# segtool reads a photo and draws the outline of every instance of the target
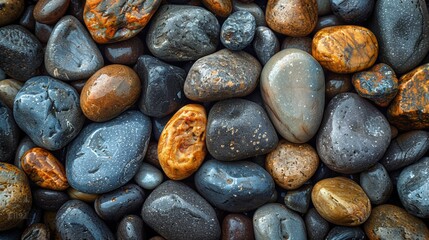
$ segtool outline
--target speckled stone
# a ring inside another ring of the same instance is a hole
[[[40,223],[36,223],[27,227],[23,232],[21,236],[21,240],[31,240],[35,239],[40,240],[50,240],[50,233],[49,229],[46,224]]]
[[[330,228],[329,223],[321,216],[320,215],[315,208],[310,208],[306,214],[304,219],[306,224],[307,236],[309,240],[324,240]]]
[[[144,224],[142,219],[138,216],[134,215],[127,215],[120,221],[117,228],[116,237],[119,240],[141,240],[146,239],[145,237],[145,233],[143,224]]]
[[[25,1],[23,0],[4,0],[1,2],[0,15],[0,27],[3,26],[7,25],[13,22],[19,18],[21,14],[24,10],[25,5]]]
[[[266,26],[265,17],[264,11],[262,10],[260,6],[255,3],[245,3],[241,2],[238,0],[233,0],[233,12],[242,11],[247,11],[253,15],[255,19],[256,23],[256,26]]]
[[[24,81],[34,76],[38,73],[38,69],[43,61],[43,53],[42,46],[38,39],[29,31],[25,28],[19,25],[8,25],[0,28],[0,55],[2,56],[0,59],[0,68],[4,70],[5,73],[14,79]]]
[[[242,50],[250,44],[253,40],[255,34],[256,22],[255,18],[250,12],[246,11],[237,11],[232,14],[226,19],[221,28],[220,39],[223,45],[227,48],[231,50],[236,51]]]
[[[195,6],[169,5],[168,4],[160,7],[151,22],[150,28],[147,33],[146,42],[150,51],[154,56],[166,61],[183,61],[196,60],[201,57],[205,56],[215,51],[219,41],[218,37],[220,32],[220,26],[215,16],[210,12],[203,8]]]
[[[273,56],[264,67],[261,74],[260,86],[265,105],[270,118],[277,130],[286,140],[297,143],[303,143],[309,141],[316,133],[322,120],[323,114],[325,95],[325,83],[323,70],[319,63],[309,54],[303,51],[296,49],[287,49],[281,51]]]
[[[147,224],[158,233],[167,239],[186,240],[197,240],[201,239],[212,240],[216,240],[220,238],[221,230],[215,211],[206,200],[205,200],[197,193],[189,187],[180,182],[168,180],[156,188],[148,197],[144,203],[141,214],[144,221]]]
[[[305,185],[300,188],[296,190],[290,191],[287,192],[284,198],[284,202],[286,206],[286,207],[299,213],[305,214],[310,206],[312,185]]]
[[[164,117],[176,111],[185,104],[186,98],[183,91],[183,87],[186,76],[186,72],[180,68],[161,61],[154,57],[147,55],[143,55],[139,57],[134,69],[137,73],[142,83],[141,90],[141,96],[138,104],[140,111],[149,116],[159,118]]]
[[[386,152],[383,157],[380,161],[388,171],[392,171],[397,170],[403,167],[413,163],[423,157],[423,156],[429,149],[429,132],[421,130],[415,130],[400,134],[399,136],[392,140]]]
[[[134,37],[127,40],[109,44],[104,45],[104,54],[107,60],[112,63],[117,64],[121,64],[128,65],[135,64],[139,56],[143,55],[144,51],[144,45],[142,41],[138,37]]]
[[[283,41],[281,47],[281,49],[294,48],[299,49],[308,53],[311,54],[312,42],[312,38],[308,37],[286,37]]]
[[[405,1],[401,0],[377,0],[374,9],[372,16],[371,28],[380,44],[380,51],[379,55],[380,61],[387,64],[393,68],[397,74],[402,74],[409,71],[418,65],[424,58],[428,52],[429,48],[429,17],[427,8],[424,0]]]
[[[66,192],[47,189],[39,188],[37,189],[32,191],[34,205],[40,208],[41,209],[48,211],[58,211],[62,205],[70,199],[69,195]]]
[[[77,200],[70,200],[63,205],[57,213],[55,221],[56,228],[60,235],[62,239],[66,240],[71,239],[100,239],[111,240],[115,239],[114,236],[105,223],[99,218],[91,207],[85,203],[81,201]]]
[[[13,79],[3,79],[5,80],[0,80],[0,100],[5,104],[11,109],[13,109],[14,100],[18,92],[21,88],[23,84],[23,83]]]
[[[18,146],[19,142],[19,135],[20,135],[18,126],[15,122],[12,111],[0,100],[0,162],[8,162],[12,160],[14,153]]]
[[[340,74],[329,72],[328,72],[326,76],[326,81],[325,85],[326,87],[325,91],[327,100],[330,100],[337,95],[341,93],[350,92],[352,91],[353,87],[352,83],[351,82],[351,76],[348,74]]]
[[[85,119],[80,107],[79,100],[79,96],[75,89],[69,85],[63,82],[48,76],[39,76],[28,80],[20,90],[16,96],[14,104],[14,116],[18,125],[32,140],[37,145],[50,150],[57,150],[62,148],[75,138],[81,129]]]
[[[232,0],[201,0],[201,1],[204,5],[206,7],[213,13],[218,16],[223,17],[228,17],[230,14],[232,10]]]
[[[33,15],[36,21],[41,23],[48,24],[54,24],[65,14],[70,3],[70,0],[58,0],[54,1],[48,0],[38,0],[33,11]]]
[[[254,233],[252,220],[248,217],[242,214],[236,214],[232,213],[234,214],[229,214],[223,219],[222,226],[222,240],[254,240]]]
[[[429,169],[429,157],[425,157],[418,161],[408,166],[402,170],[397,183],[397,188],[398,194],[402,204],[408,212],[418,217],[425,218],[429,218],[429,183],[428,179]]]
[[[336,226],[331,229],[326,237],[326,240],[340,240],[349,239],[358,240],[362,240],[366,239],[366,236],[364,231],[359,227],[352,227]]]
[[[348,174],[360,172],[369,168],[382,158],[390,143],[391,135],[389,124],[383,115],[371,104],[366,100],[354,93],[342,93],[333,98],[329,103],[325,111],[325,115],[316,139],[317,151],[321,160],[330,168],[335,171]]]
[[[127,111],[114,119],[103,123],[92,123],[84,127],[77,138],[69,145],[66,157],[66,172],[70,185],[77,190],[88,193],[104,193],[115,189],[127,183],[137,172],[146,151],[150,136],[151,130],[151,123],[148,117],[137,111]]]
[[[378,163],[366,171],[360,173],[360,185],[366,193],[372,204],[378,205],[383,203],[387,201],[390,197],[393,190],[393,185],[388,173],[382,164]]]
[[[88,78],[104,65],[104,60],[99,50],[84,26],[74,17],[69,15],[60,19],[58,23],[55,26],[52,32],[46,47],[44,61],[47,72],[54,77],[66,81],[78,80]]]
[[[269,174],[260,166],[254,163],[246,161],[232,162],[223,162],[215,160],[208,160],[201,166],[195,175],[195,185],[198,192],[214,206],[220,209],[230,212],[242,212],[254,210],[269,201],[275,190],[274,182]]]
[[[138,171],[134,177],[134,181],[141,187],[144,189],[151,190],[155,188],[162,183],[163,179],[163,174],[159,169],[155,167],[150,164],[143,162]]]
[[[276,203],[269,203],[257,209],[253,216],[253,222],[255,237],[256,240],[274,239],[280,239],[299,240],[306,239],[306,231],[304,222],[302,218],[296,213],[288,209],[283,205]]]
[[[350,0],[346,1],[340,0],[330,0],[330,6],[333,13],[344,21],[348,23],[360,23],[364,22],[369,19],[372,13],[374,6],[375,0]]]
[[[253,43],[253,48],[259,61],[260,61],[262,65],[265,65],[271,57],[275,55],[280,49],[280,44],[275,34],[270,28],[263,26],[258,26],[255,31],[255,35]]]
[[[257,87],[259,75],[261,70],[261,66],[257,59],[245,52],[241,51],[234,52],[227,49],[222,50],[199,59],[193,64],[187,75],[184,86],[184,92],[187,98],[196,101],[206,102],[209,101],[216,101],[234,97],[241,97],[249,94]]]

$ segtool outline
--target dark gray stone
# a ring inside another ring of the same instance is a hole
[[[220,226],[215,212],[208,202],[192,189],[184,184],[180,182],[168,180],[156,188],[148,197],[144,203],[142,210],[142,217],[146,224],[147,224],[158,233],[167,239],[184,240],[198,240],[202,239],[211,240],[216,240],[220,238],[221,232]]]
[[[326,15],[330,13],[331,13],[331,9],[330,0],[317,0],[318,11],[318,15],[321,16]]]
[[[308,239],[311,240],[324,240],[326,235],[328,234],[330,227],[328,222],[319,214],[315,208],[310,208],[312,209],[309,209],[305,216],[305,221]]]
[[[389,175],[385,168],[384,168],[382,164],[378,163],[366,171],[360,173],[360,185],[367,195],[373,205],[374,204],[378,205],[387,201],[390,197],[393,189],[393,185]]]
[[[160,7],[152,18],[150,27],[147,33],[146,42],[151,53],[156,57],[166,61],[185,61],[194,60],[212,53],[216,50],[219,40],[218,38],[220,30],[220,26],[216,18],[212,13],[201,7],[193,6],[171,5],[167,4]]]
[[[344,21],[348,23],[358,23],[363,22],[369,19],[373,10],[374,6],[375,0],[346,0],[348,1],[340,0],[331,0],[330,3],[331,9],[333,13]]]
[[[38,39],[33,34],[23,27],[19,25],[9,25],[0,28],[0,68],[8,75],[14,79],[19,80],[26,80],[36,75],[39,67],[40,67],[43,61],[43,53],[42,46]]]
[[[299,49],[306,52],[310,54],[312,54],[312,38],[308,37],[291,37],[287,36],[283,41],[281,47],[281,49],[285,49],[292,48]]]
[[[79,99],[79,95],[73,87],[63,82],[48,76],[38,76],[27,81],[15,97],[14,106],[14,116],[17,124],[32,140],[35,144],[49,150],[58,150],[65,146],[77,136],[83,125],[85,119],[80,107]]]
[[[173,115],[174,114],[171,114],[164,117],[160,118],[151,117],[153,129],[153,134],[154,138],[158,141],[163,130],[165,126],[170,119]]]
[[[222,25],[220,35],[220,39],[223,45],[227,48],[231,50],[238,51],[243,49],[249,45],[252,41],[255,35],[256,21],[254,16],[250,12],[246,11],[236,11],[229,16]]]
[[[326,237],[326,240],[344,240],[349,239],[358,240],[362,240],[366,239],[366,236],[364,231],[359,227],[352,227],[336,226],[331,229]]]
[[[260,61],[262,65],[265,65],[271,57],[277,53],[280,49],[280,44],[275,34],[270,28],[262,26],[260,26],[256,28],[255,32],[255,36],[253,42],[253,48],[259,61]]]
[[[397,189],[400,200],[403,205],[408,212],[418,217],[425,218],[429,218],[429,183],[428,179],[429,173],[429,157],[425,157],[417,162],[403,169],[398,179],[397,185]]]
[[[104,65],[104,60],[97,46],[84,26],[74,17],[69,15],[60,19],[54,28],[47,44],[45,54],[45,68],[50,75],[54,77],[65,81],[78,80],[88,78]]]
[[[208,117],[206,137],[206,143],[209,153],[215,158],[219,160],[231,161],[243,159],[268,153],[276,147],[278,142],[277,134],[264,109],[256,103],[242,99],[230,99],[218,102],[211,108]]]
[[[411,1],[397,0],[378,0],[375,4],[371,26],[371,29],[377,38],[379,46],[379,56],[380,62],[386,63],[394,69],[397,74],[402,74],[409,71],[418,65],[424,58],[428,52],[429,48],[429,20],[428,11],[424,0],[415,0]]]
[[[134,69],[138,75],[142,83],[142,93],[138,105],[140,110],[146,115],[159,118],[167,116],[167,115],[176,111],[185,104],[186,98],[183,92],[183,87],[186,76],[186,72],[181,68],[167,64],[149,55],[144,55],[139,57]]]
[[[27,136],[23,137],[25,138],[22,138],[15,152],[15,154],[14,165],[18,167],[19,169],[23,169],[21,167],[21,158],[25,152],[33,148],[38,146]]]
[[[19,142],[19,129],[15,122],[12,111],[0,100],[0,162],[7,162],[11,161],[18,146]]]
[[[83,239],[94,240],[98,239],[109,240],[115,240],[114,236],[105,223],[99,218],[91,207],[85,203],[81,201],[77,200],[70,200],[63,205],[57,213],[55,221],[56,227],[57,230],[63,240]]]
[[[155,167],[150,164],[143,162],[138,171],[134,177],[134,181],[141,187],[144,189],[152,190],[162,183],[163,179],[163,175],[162,171]]]
[[[327,15],[325,16],[319,17],[316,25],[314,29],[313,30],[313,34],[322,29],[327,27],[334,26],[343,25],[344,23],[340,18],[332,14],[331,15]]]
[[[138,111],[128,111],[109,121],[101,123],[92,123],[84,127],[79,135],[74,141],[69,144],[68,151],[66,157],[66,172],[69,184],[77,190],[88,193],[105,193],[124,185],[136,174],[146,152],[150,137],[151,131],[151,123],[149,118]]]
[[[265,169],[255,163],[246,161],[232,162],[223,162],[215,160],[210,160],[204,162],[195,175],[195,186],[199,193],[213,205],[218,208],[230,212],[238,212],[251,211],[268,202],[275,191],[275,185],[273,179]]]
[[[2,80],[6,79],[6,73],[4,72],[5,71],[0,68],[0,80]]]
[[[33,200],[33,204],[41,209],[48,211],[58,211],[63,204],[67,202],[70,198],[68,194],[66,192],[62,191],[58,191],[47,189],[39,188],[32,191]]]
[[[346,174],[357,173],[368,169],[381,159],[389,145],[391,137],[390,125],[382,113],[366,100],[354,93],[342,93],[335,96],[329,103],[325,111],[325,115],[317,136],[316,143],[318,153],[320,158],[328,167],[337,172]]]
[[[312,186],[310,185],[305,185],[296,190],[290,191],[287,192],[284,198],[284,202],[286,206],[290,209],[300,213],[306,213],[309,207],[311,199],[311,194]]]
[[[233,12],[242,11],[247,11],[253,15],[255,19],[256,25],[257,26],[266,26],[265,16],[264,12],[261,8],[260,6],[255,3],[245,3],[241,2],[238,0],[233,0]]]
[[[134,215],[130,215],[126,216],[119,222],[116,235],[117,239],[118,240],[141,240],[146,239],[144,230],[143,225],[144,224],[142,219],[138,216]]]

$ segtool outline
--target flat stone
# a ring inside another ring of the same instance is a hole
[[[253,43],[253,48],[259,61],[260,61],[262,65],[265,65],[271,57],[275,55],[280,49],[280,44],[275,34],[270,28],[263,26],[258,26],[255,31],[255,35]]]
[[[14,153],[18,146],[19,142],[19,136],[20,134],[19,129],[14,119],[12,111],[0,100],[0,162],[7,162],[11,161],[14,156]]]
[[[255,18],[250,12],[246,11],[236,11],[227,18],[223,24],[221,28],[220,37],[222,44],[227,48],[231,50],[236,51],[242,50],[250,44],[253,40],[255,34],[256,22]]]
[[[366,171],[360,173],[360,185],[366,193],[372,204],[378,205],[386,202],[391,196],[393,189],[393,185],[389,175],[387,171],[382,164],[378,163]]]

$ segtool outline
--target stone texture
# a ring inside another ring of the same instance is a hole
[[[236,51],[242,50],[250,44],[253,40],[255,33],[256,25],[256,21],[254,16],[250,12],[246,11],[236,11],[227,18],[223,24],[221,28],[220,37],[222,44],[227,48],[231,50]]]
[[[33,198],[34,206],[35,206],[46,211],[58,211],[61,206],[70,199],[69,195],[66,192],[62,191],[51,190],[49,189],[40,188],[33,190],[32,195],[33,193]]]
[[[2,2],[2,6],[0,10],[0,27],[3,26],[7,25],[13,22],[18,19],[24,10],[25,5],[25,1],[23,0],[5,0],[3,1]]]
[[[262,65],[265,65],[271,57],[275,55],[280,49],[280,44],[275,34],[270,28],[263,26],[258,26],[255,31],[255,35],[253,43],[253,48],[259,61],[260,61]]]
[[[13,79],[3,79],[5,80],[0,80],[0,100],[11,109],[13,109],[14,100],[18,92],[21,88],[23,84],[23,83]]]
[[[223,17],[228,17],[232,11],[233,6],[232,1],[233,0],[202,0],[201,2],[203,3],[205,7],[206,7],[213,13],[218,16]]]
[[[123,41],[108,44],[104,45],[104,54],[107,60],[112,63],[117,64],[131,65],[136,63],[139,56],[143,55],[144,51],[144,45],[142,41],[137,36]]]
[[[281,48],[283,49],[292,48],[294,48],[299,49],[306,52],[310,54],[312,54],[311,50],[312,46],[312,38],[308,37],[287,37],[283,40]]]
[[[36,2],[36,4],[33,11],[33,15],[36,21],[41,23],[48,24],[55,24],[66,12],[70,3],[70,0],[58,0],[54,1],[48,0],[41,0]]]
[[[290,191],[287,192],[284,198],[284,202],[286,206],[290,209],[302,214],[306,213],[310,205],[311,197],[312,186],[310,185],[305,185],[300,188],[296,190]]]
[[[351,82],[351,76],[348,74],[340,74],[329,72],[328,72],[326,76],[326,81],[325,85],[326,87],[325,91],[327,100],[330,100],[337,95],[341,93],[350,92],[353,90],[353,86]]]
[[[393,190],[393,186],[392,182],[388,173],[382,164],[378,163],[366,171],[360,173],[360,185],[366,193],[372,204],[378,205],[383,203],[387,201],[391,196]]]
[[[350,0],[346,1],[340,0],[330,0],[330,7],[333,13],[340,18],[345,22],[350,23],[360,23],[364,22],[369,19],[372,13],[374,6],[375,0]]]
[[[24,230],[21,236],[21,240],[30,240],[34,239],[41,240],[49,240],[50,238],[50,233],[49,229],[46,224],[41,223],[37,223],[29,226]]]
[[[12,160],[14,153],[18,146],[19,142],[19,135],[20,135],[18,126],[15,122],[12,111],[0,100],[0,162],[8,162]]]
[[[163,179],[163,174],[159,169],[155,167],[150,164],[143,162],[138,171],[134,177],[134,181],[141,187],[144,189],[152,190],[162,183]],[[145,160],[147,160],[146,157]]]
[[[119,222],[116,234],[116,238],[119,240],[141,240],[145,239],[145,233],[143,225],[144,224],[142,219],[138,216],[134,215],[127,215]]]
[[[21,158],[24,154],[26,152],[32,148],[37,147],[37,146],[28,136],[24,136],[19,143],[18,147],[16,149],[15,154],[14,165],[20,169],[22,169],[21,166]]]
[[[247,3],[241,2],[238,0],[233,0],[233,12],[240,11],[246,11],[251,13],[254,17],[256,22],[256,26],[266,26],[265,17],[264,11],[262,9],[258,4],[250,2],[251,3]]]
[[[366,236],[364,231],[359,227],[352,227],[336,226],[331,229],[326,237],[326,240],[341,240],[345,239],[362,240],[366,239]]]
[[[88,203],[92,203],[97,199],[98,195],[96,194],[92,194],[81,192],[71,187],[67,189],[67,192],[71,199],[74,199],[83,201]]]
[[[229,214],[223,219],[222,226],[222,240],[254,240],[254,236],[253,225],[252,220],[246,216],[242,214]]]
[[[311,240],[324,240],[330,228],[329,223],[321,216],[320,215],[315,208],[310,208],[312,209],[309,209],[305,216],[305,220],[308,239]]]

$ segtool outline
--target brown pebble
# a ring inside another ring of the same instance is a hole
[[[71,0],[39,0],[36,4],[34,9],[33,11],[33,15],[36,21],[46,24],[55,24],[66,12],[68,8],[70,1]]]
[[[326,98],[330,100],[331,99],[340,93],[351,92],[353,88],[351,81],[351,76],[348,74],[340,74],[329,72],[326,76],[326,81],[325,88]]]
[[[69,196],[71,199],[75,199],[90,203],[94,202],[98,196],[97,194],[92,194],[81,192],[71,187],[67,189],[67,192]]]
[[[391,134],[391,139],[393,139],[397,137],[399,131],[398,130],[395,126],[391,125],[390,124]]]
[[[50,233],[49,229],[45,224],[41,223],[36,223],[27,227],[22,234],[21,239],[22,240],[49,240],[50,238]]]
[[[150,141],[148,146],[144,160],[144,162],[146,162],[160,169],[161,169],[161,167],[158,156],[158,143],[153,141]]]
[[[56,226],[56,212],[49,211],[45,211],[43,215],[43,223],[49,228],[51,239],[53,239],[57,240],[57,239],[61,240],[60,234],[58,232]]]
[[[13,22],[20,17],[21,13],[24,11],[25,1],[23,0],[1,0],[0,3],[0,27],[7,25]]]
[[[222,240],[252,240],[254,239],[254,235],[253,224],[252,219],[242,214],[229,214],[223,219],[222,226]]]
[[[316,171],[319,164],[319,158],[315,149],[308,144],[299,144],[291,143],[285,140],[281,140],[276,148],[266,156],[265,167],[278,185],[285,189],[290,190],[297,189],[310,179]]]
[[[201,0],[202,3],[213,13],[221,17],[227,17],[231,14],[233,7],[232,0]]]
[[[14,101],[16,95],[23,85],[23,83],[13,79],[5,79],[0,81],[0,100],[4,103],[11,109],[13,109]]]
[[[135,64],[137,60],[144,52],[144,44],[138,37],[134,37],[127,40],[109,44],[104,45],[104,54],[108,60],[112,63],[119,64],[130,65]]]

